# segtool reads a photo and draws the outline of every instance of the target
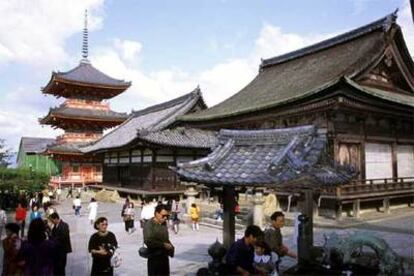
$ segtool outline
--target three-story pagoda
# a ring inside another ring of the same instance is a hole
[[[82,58],[78,66],[68,72],[53,72],[50,81],[41,91],[45,94],[51,94],[58,98],[62,97],[66,99],[60,106],[50,109],[48,114],[39,120],[41,124],[47,125],[64,130],[64,134],[57,137],[55,143],[47,147],[45,153],[62,162],[62,175],[51,180],[52,184],[58,185],[65,184],[77,184],[98,183],[102,181],[102,172],[101,161],[94,156],[82,153],[81,147],[86,145],[102,137],[104,130],[118,125],[127,119],[127,114],[112,111],[107,101],[125,91],[132,83],[110,77],[93,67],[88,58],[88,40],[87,21],[85,15],[85,27],[83,31],[83,41]]]

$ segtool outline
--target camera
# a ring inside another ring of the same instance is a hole
[[[107,244],[103,244],[103,248],[112,256],[115,252],[117,248],[117,247],[109,243],[105,243]]]

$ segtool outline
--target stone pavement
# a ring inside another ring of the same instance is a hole
[[[194,275],[198,268],[206,266],[211,259],[207,253],[208,247],[218,238],[220,242],[222,238],[221,230],[203,227],[197,232],[193,232],[188,225],[181,225],[180,232],[176,235],[170,231],[170,237],[176,248],[176,256],[170,260],[172,275]],[[345,235],[354,231],[365,231],[385,239],[395,251],[407,260],[414,258],[414,234],[405,230],[414,229],[412,216],[397,218],[391,217],[384,221],[358,226],[360,228],[338,229],[329,229],[315,228],[315,242],[317,246],[323,244],[323,233],[329,233],[334,231],[340,235]],[[142,245],[142,232],[137,223],[138,230],[129,236],[124,230],[124,226],[121,216],[121,204],[99,202],[98,216],[106,216],[109,221],[109,230],[115,233],[119,244],[124,264],[115,271],[115,275],[146,275],[146,260],[140,257],[137,252],[138,248]],[[87,245],[89,238],[95,231],[88,221],[86,208],[87,202],[83,203],[82,217],[75,217],[71,205],[71,201],[67,200],[56,207],[60,215],[70,226],[73,251],[68,257],[67,275],[80,276],[90,274],[91,260],[90,255],[87,250]],[[289,247],[293,248],[293,227],[284,227],[283,232],[285,241]],[[294,265],[294,261],[284,257],[282,270]],[[236,236],[241,237],[244,232],[238,231]],[[403,228],[404,232],[393,230]],[[412,266],[409,270],[414,273]]]

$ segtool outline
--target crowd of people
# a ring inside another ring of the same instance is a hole
[[[2,242],[4,252],[3,275],[65,275],[67,256],[72,250],[69,225],[63,221],[55,209],[49,204],[43,204],[45,195],[37,193],[30,197],[28,207],[22,201],[17,204],[13,222],[7,222],[7,216],[5,211],[0,208],[0,236],[5,228],[6,236]],[[275,212],[271,217],[271,226],[263,231],[258,226],[250,225],[246,229],[243,237],[232,244],[226,255],[226,272],[231,275],[278,275],[278,268],[282,257],[287,256],[297,258],[295,253],[290,250],[284,245],[281,230],[284,225],[284,216],[282,212]],[[179,230],[179,226],[184,210],[178,198],[167,202],[151,201],[143,200],[141,207],[141,215],[139,220],[143,233],[143,242],[146,248],[147,268],[148,275],[170,275],[169,258],[174,256],[175,248],[169,237],[169,226],[176,235]],[[96,231],[91,236],[88,243],[88,250],[92,258],[91,275],[113,275],[114,270],[113,257],[118,246],[118,242],[115,234],[108,230],[108,219],[104,217],[97,218],[98,210],[98,202],[92,197],[87,208],[89,213],[88,219]],[[135,231],[135,204],[127,198],[122,206],[121,215],[125,225],[125,231],[130,234]],[[200,207],[193,203],[188,211],[193,231],[198,231],[201,212]],[[82,204],[79,193],[73,200],[74,215],[79,217]],[[27,214],[27,209],[30,209],[28,233],[26,238],[24,231]]]

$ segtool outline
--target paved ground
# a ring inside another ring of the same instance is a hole
[[[221,230],[202,227],[199,232],[194,232],[186,225],[182,225],[180,232],[176,235],[170,231],[171,239],[176,248],[176,256],[170,261],[172,275],[185,275],[194,273],[199,268],[205,266],[211,260],[207,253],[208,247],[217,239],[221,240]],[[355,231],[366,231],[386,240],[397,253],[408,259],[414,259],[414,234],[413,215],[409,216],[395,217],[391,216],[387,219],[368,224],[357,225],[358,228],[342,229],[315,229],[315,243],[321,245],[323,241],[323,233],[336,232],[340,235],[345,235]],[[119,243],[123,261],[122,266],[116,270],[116,275],[146,275],[146,260],[139,257],[137,251],[142,243],[142,233],[139,229],[131,235],[127,234],[124,230],[124,226],[120,216],[121,210],[121,204],[100,203],[97,216],[106,216],[109,220],[109,230],[115,233]],[[82,217],[75,217],[71,208],[71,202],[67,201],[55,207],[63,218],[70,225],[72,245],[74,252],[68,256],[67,275],[80,276],[89,274],[91,265],[91,258],[87,251],[87,242],[94,230],[88,221],[86,211],[87,202],[84,204]],[[286,227],[283,231],[286,243],[290,246],[294,246],[292,242],[293,229]],[[294,264],[294,261],[285,258],[283,269]],[[243,235],[239,231],[238,236]]]

